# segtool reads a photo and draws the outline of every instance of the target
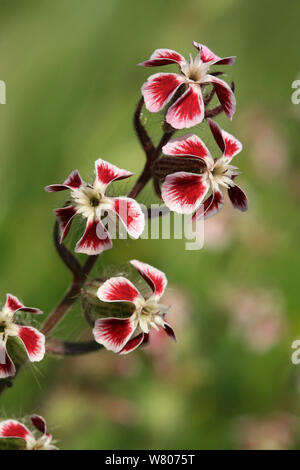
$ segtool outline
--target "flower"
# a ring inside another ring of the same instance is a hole
[[[36,314],[41,314],[42,312],[38,309],[24,306],[16,297],[8,293],[6,297],[6,302],[0,313],[0,379],[15,375],[15,366],[6,349],[7,341],[11,337],[18,337],[22,342],[27,353],[28,357],[31,362],[37,362],[42,360],[45,354],[45,336],[35,328],[18,324],[14,319],[16,312],[26,312]]]
[[[71,201],[67,206],[55,210],[54,212],[59,222],[61,230],[61,237],[60,242],[63,242],[69,231],[73,220],[76,215],[80,215],[88,220],[85,231],[82,237],[78,242],[74,251],[91,255],[95,255],[113,247],[111,237],[101,221],[103,213],[107,211],[112,211],[121,220],[130,236],[137,239],[143,231],[145,222],[144,215],[139,205],[134,199],[126,197],[110,197],[106,196],[106,190],[110,183],[114,181],[130,177],[133,173],[120,168],[99,158],[95,163],[95,171],[96,177],[93,185],[87,183],[82,180],[78,171],[73,171],[64,183],[47,186],[45,190],[49,192],[54,192],[71,189]]]
[[[169,108],[166,115],[166,120],[173,128],[178,129],[191,127],[202,122],[205,116],[205,102],[202,95],[203,86],[212,85],[216,93],[226,115],[231,119],[235,111],[236,104],[234,95],[227,83],[217,77],[214,73],[208,74],[210,67],[214,65],[231,65],[235,62],[235,57],[231,57],[221,58],[213,53],[209,48],[194,41],[193,45],[199,52],[194,60],[190,54],[190,60],[188,61],[180,54],[173,50],[167,49],[158,49],[154,51],[149,60],[141,63],[139,65],[150,67],[172,64],[177,64],[180,70],[180,74],[172,73],[158,73],[150,76],[147,81],[142,87],[142,94],[144,98],[146,108],[151,112],[159,112],[168,104],[173,97],[175,101]],[[178,88],[182,89],[183,93],[178,98]]]
[[[57,450],[57,447],[51,444],[52,438],[51,434],[47,433],[46,424],[45,420],[40,416],[36,415],[32,415],[30,418],[32,425],[43,435],[37,439],[36,439],[32,432],[23,424],[21,422],[11,419],[0,422],[0,438],[17,438],[22,439],[25,443],[25,450]]]
[[[93,332],[96,341],[115,353],[124,354],[128,353],[149,341],[149,329],[152,327],[159,331],[159,327],[163,328],[166,333],[175,340],[175,335],[170,325],[164,321],[164,316],[168,309],[165,305],[158,303],[165,290],[167,284],[167,280],[165,274],[157,269],[145,263],[135,260],[131,260],[130,262],[152,289],[153,293],[149,298],[145,299],[133,284],[127,279],[123,277],[113,277],[104,282],[98,290],[97,295],[100,300],[104,302],[131,302],[135,307],[134,313],[128,318],[101,318],[96,320]]]
[[[261,417],[249,415],[239,417],[235,420],[233,429],[239,449],[248,450],[287,450],[294,446],[297,440],[297,435],[298,433],[296,417],[285,412],[277,412]]]
[[[234,137],[223,130],[213,121],[209,119],[208,121],[212,132],[216,141],[223,153],[220,158],[213,158],[205,145],[198,136],[191,134],[185,135],[166,144],[162,150],[165,155],[175,156],[179,158],[195,158],[201,160],[203,164],[202,173],[198,174],[182,171],[167,175],[162,186],[162,197],[167,207],[172,210],[179,213],[189,214],[194,213],[193,218],[195,220],[203,216],[209,217],[217,213],[222,207],[224,202],[222,193],[220,187],[227,188],[230,200],[234,207],[242,211],[246,211],[248,207],[247,197],[241,189],[235,182],[235,178],[240,174],[237,170],[237,167],[231,165],[231,159],[242,150],[242,144]],[[211,194],[206,200],[205,198],[210,190]]]

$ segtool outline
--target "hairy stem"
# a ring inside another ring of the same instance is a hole
[[[154,150],[154,146],[151,139],[148,134],[145,128],[141,122],[141,112],[144,104],[144,100],[142,96],[137,105],[134,115],[133,124],[134,122],[134,128],[136,132],[138,138],[144,151],[145,151],[147,157],[152,154]]]
[[[73,274],[74,278],[77,278],[81,276],[82,267],[78,260],[77,259],[68,249],[63,243],[60,243],[59,225],[57,221],[56,221],[54,225],[53,235],[53,239],[55,247],[57,251],[57,252],[64,263]]]
[[[53,354],[62,355],[82,355],[93,352],[97,351],[103,348],[103,346],[94,341],[76,342],[69,342],[61,341],[57,339],[53,338],[48,338],[46,344],[46,351]]]
[[[59,224],[55,221],[54,232],[54,242],[57,252],[64,263],[73,275],[73,279],[68,288],[66,293],[58,304],[52,311],[45,321],[41,329],[42,333],[46,336],[46,346],[48,351],[54,354],[66,355],[83,354],[102,349],[102,346],[93,341],[80,343],[70,342],[63,342],[53,338],[47,337],[65,316],[79,296],[81,290],[86,281],[87,277],[91,272],[99,256],[100,255],[90,256],[82,266],[77,259],[68,249],[65,245],[60,243]],[[152,177],[152,163],[160,157],[162,148],[169,140],[175,132],[175,129],[170,128],[166,129],[157,147],[154,146],[149,136],[141,122],[140,117],[144,102],[143,98],[141,98],[136,108],[133,121],[136,133],[142,146],[146,156],[146,162],[143,171],[127,197],[136,198],[148,182]],[[9,379],[0,380],[0,394],[8,387],[13,386],[13,378]],[[166,212],[169,209],[165,208]]]

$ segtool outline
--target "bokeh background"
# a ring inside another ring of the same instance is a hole
[[[299,201],[300,197],[299,136],[300,106],[291,103],[292,82],[300,77],[299,48],[299,2],[274,0],[185,0],[109,0],[32,0],[20,1],[0,0],[0,77],[7,85],[7,104],[0,106],[0,251],[1,255],[0,284],[1,300],[7,291],[21,297],[26,304],[40,307],[47,315],[65,291],[71,277],[55,253],[52,243],[53,209],[63,202],[61,196],[43,193],[44,185],[61,181],[76,167],[85,178],[92,174],[93,161],[99,157],[138,173],[143,168],[144,158],[132,128],[132,115],[140,93],[140,87],[152,70],[136,67],[137,63],[148,58],[154,49],[162,47],[172,48],[186,55],[192,52],[191,40],[205,43],[220,56],[237,55],[236,65],[226,70],[228,80],[235,79],[238,108],[232,123],[222,116],[217,120],[244,143],[238,164],[243,173],[239,181],[251,200],[248,213],[238,213],[227,204],[223,212],[206,223],[204,249],[186,252],[183,240],[160,240],[116,241],[113,249],[100,258],[94,274],[102,274],[110,264],[116,270],[135,258],[151,263],[167,273],[169,285],[165,301],[173,306],[168,320],[175,326],[178,338],[177,345],[156,335],[151,346],[125,357],[117,357],[106,351],[75,358],[48,358],[39,365],[27,366],[16,380],[15,386],[0,397],[0,416],[20,418],[35,412],[44,415],[61,449],[168,449],[297,448],[299,443],[300,367],[291,363],[291,342],[300,338],[299,293]],[[72,340],[87,338],[87,330],[78,303],[55,332],[56,336]],[[158,140],[162,116],[144,113],[144,121],[154,139]],[[147,204],[156,200],[150,185],[138,199]],[[212,146],[212,140],[204,124],[194,130]],[[82,227],[75,228],[69,242],[72,247]],[[125,194],[132,184],[126,181],[121,188]]]

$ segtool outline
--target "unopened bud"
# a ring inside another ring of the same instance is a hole
[[[98,298],[97,294],[99,287],[106,281],[103,279],[95,278],[84,286],[81,292],[81,301],[83,310],[86,316],[91,323],[94,323],[96,319],[101,318],[113,317],[120,318],[126,318],[132,315],[135,309],[134,305],[129,302],[103,302]]]
[[[153,167],[153,174],[154,178],[159,180],[163,182],[167,175],[172,174],[178,172],[185,172],[199,174],[203,174],[206,168],[205,163],[200,160],[202,159],[192,157],[182,158],[167,156],[169,157],[164,157],[154,162]]]

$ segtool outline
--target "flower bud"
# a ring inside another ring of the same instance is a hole
[[[186,172],[191,173],[200,174],[204,173],[206,167],[204,163],[198,158],[189,157],[183,158],[168,156],[169,157],[164,157],[154,162],[153,169],[153,174],[154,178],[159,180],[163,182],[167,175],[172,174],[178,172]]]
[[[127,302],[104,302],[99,299],[97,295],[98,290],[105,281],[105,279],[95,278],[84,286],[81,292],[81,302],[84,313],[90,323],[94,323],[98,318],[105,318],[109,317],[124,318],[130,317],[133,313],[135,309],[134,304]]]

